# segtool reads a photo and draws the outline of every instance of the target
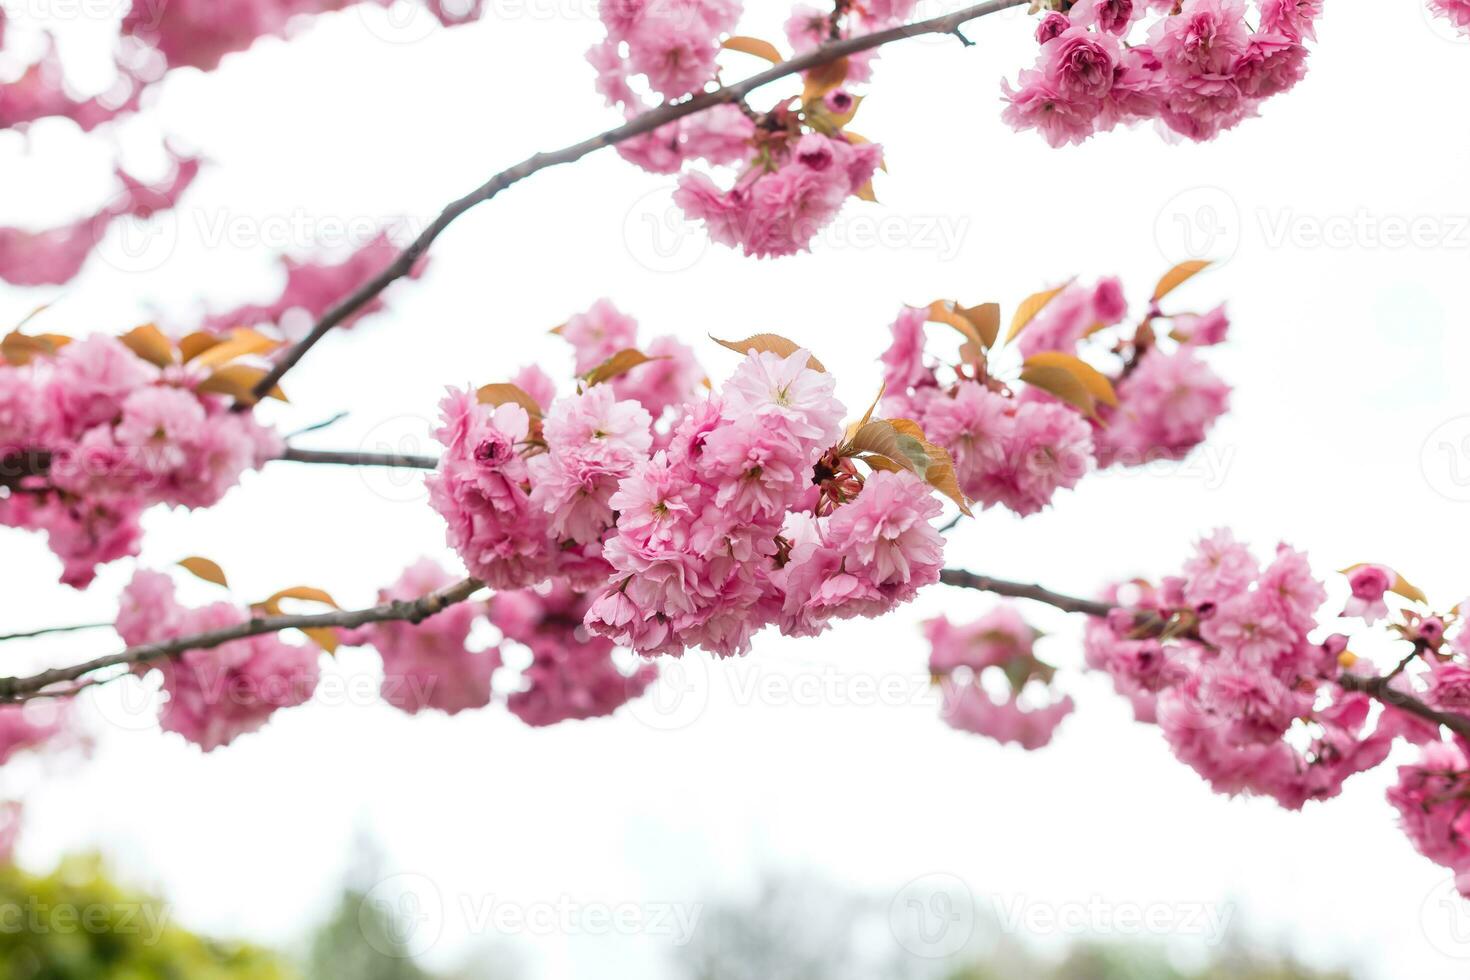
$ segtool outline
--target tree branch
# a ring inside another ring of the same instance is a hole
[[[304,463],[393,467],[402,468],[435,469],[439,460],[434,456],[366,452],[309,450],[287,447],[278,460]]]
[[[1438,725],[1444,726],[1463,738],[1470,739],[1470,719],[1464,716],[1435,709],[1414,697],[1391,686],[1392,676],[1368,677],[1344,673],[1336,681],[1345,690],[1363,693],[1385,705],[1393,707]]]
[[[1045,603],[1067,612],[1080,613],[1095,617],[1104,617],[1117,606],[1109,603],[1078,598],[1054,592],[1040,586],[1017,583],[956,569],[943,569],[940,580],[943,584]],[[1392,676],[1367,677],[1344,672],[1335,681],[1345,691],[1364,693],[1386,706],[1398,709],[1448,729],[1470,741],[1470,717],[1438,710],[1409,694],[1391,686]]]
[[[179,654],[188,650],[212,648],[236,640],[293,628],[355,627],[374,622],[403,621],[416,624],[452,605],[465,601],[484,586],[479,580],[472,578],[414,600],[397,600],[365,609],[306,615],[288,615],[254,618],[226,628],[134,647],[73,666],[48,670],[30,676],[0,678],[0,702],[22,701],[41,693],[53,685],[82,679],[92,672],[116,666],[132,666]]]
[[[544,169],[574,162],[589,154],[652,131],[671,122],[721,104],[740,102],[751,92],[780,79],[903,39],[933,34],[958,34],[960,27],[969,21],[1024,4],[1031,0],[990,0],[941,16],[853,38],[831,42],[729,86],[646,111],[621,126],[556,151],[538,153],[497,174],[479,188],[446,206],[436,219],[381,272],[330,309],[303,339],[287,351],[253,389],[256,400],[263,399],[323,336],[377,297],[387,286],[408,274],[438,236],[463,213],[489,200],[512,185]],[[250,407],[242,403],[236,406],[240,411]]]
[[[1105,602],[1074,597],[1054,592],[1038,585],[1017,583],[956,569],[943,569],[939,580],[946,585],[983,591],[1008,597],[1027,599],[1045,603],[1067,612],[1080,613],[1095,617],[1106,617],[1115,606]]]

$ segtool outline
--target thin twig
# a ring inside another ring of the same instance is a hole
[[[92,672],[119,665],[133,666],[176,655],[188,650],[213,648],[238,639],[295,628],[302,629],[328,627],[351,628],[374,622],[399,621],[418,623],[452,605],[465,601],[482,588],[484,583],[472,578],[414,600],[397,600],[365,609],[306,615],[287,615],[256,618],[225,628],[138,646],[72,666],[47,670],[28,677],[0,677],[0,702],[16,702],[37,694],[56,684],[80,680]]]
[[[345,410],[339,412],[325,420],[294,431],[283,437],[288,440],[310,433],[322,430],[331,426],[347,417],[349,413]]]
[[[287,447],[278,460],[303,463],[427,469],[436,469],[439,460],[433,456],[368,452],[311,450]]]
[[[94,623],[65,626],[50,627],[24,632],[0,635],[0,642],[22,639],[28,639],[53,634],[67,633],[112,627],[114,623]]]
[[[989,0],[949,14],[853,38],[830,42],[729,86],[646,111],[621,126],[556,151],[539,153],[496,175],[480,187],[446,206],[436,219],[381,272],[330,309],[303,339],[287,351],[253,389],[256,400],[264,398],[281,379],[326,333],[362,309],[392,283],[408,274],[438,236],[463,213],[540,170],[577,161],[586,155],[652,131],[677,120],[721,104],[737,103],[755,90],[783,78],[903,39],[933,34],[958,34],[960,27],[969,21],[1024,4],[1030,0]],[[242,402],[237,409],[250,407]]]

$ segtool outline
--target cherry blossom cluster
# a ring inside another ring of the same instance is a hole
[[[383,230],[339,260],[326,256],[303,259],[283,255],[279,261],[286,279],[275,298],[263,303],[249,303],[205,316],[197,326],[198,330],[224,336],[238,327],[274,328],[274,334],[293,342],[305,335],[315,323],[346,296],[392,263],[399,251],[390,231]],[[372,299],[339,325],[338,329],[350,328],[363,319],[384,309],[385,301],[381,295]],[[418,279],[430,262],[427,256],[413,266],[406,278]]]
[[[233,378],[232,367],[200,350],[201,358],[187,361],[154,328],[142,328],[122,339],[98,334],[73,342],[58,336],[25,337],[17,333],[5,339],[0,379],[0,524],[48,532],[50,548],[64,563],[62,582],[81,588],[92,580],[96,565],[138,553],[141,512],[156,503],[193,508],[212,506],[248,471],[281,454],[280,440],[249,413],[231,412],[236,399],[209,382]]]
[[[278,709],[303,704],[311,698],[320,680],[319,653],[316,646],[286,643],[279,634],[269,633],[233,641],[211,649],[188,650],[174,657],[137,666],[137,673],[160,672],[165,699],[158,715],[161,729],[179,734],[207,751],[226,745],[239,736],[260,729]],[[178,603],[172,578],[156,571],[138,570],[123,592],[115,630],[130,647],[234,626],[252,619],[251,611],[223,601],[192,609]]]
[[[1470,3],[1465,0],[1429,0],[1429,7],[1434,15],[1449,22],[1463,33],[1470,36]]]
[[[89,132],[121,115],[137,111],[147,79],[137,68],[120,58],[115,59],[117,81],[112,91],[99,95],[81,98],[68,93],[61,60],[53,35],[44,34],[40,55],[26,66],[15,80],[0,84],[0,129],[23,128],[36,121],[50,117],[71,119],[83,132]],[[0,7],[0,55],[6,51],[6,12]]]
[[[387,702],[410,714],[431,709],[451,714],[485,707],[494,701],[493,677],[510,672],[502,654],[508,650],[522,650],[530,659],[504,698],[506,709],[527,724],[537,726],[605,716],[641,693],[657,678],[657,668],[646,664],[625,675],[613,659],[613,644],[589,634],[581,624],[590,598],[559,583],[544,588],[501,592],[486,602],[472,601],[454,605],[420,623],[382,622],[344,633],[340,638],[345,645],[371,646],[380,654],[383,668],[382,695]],[[394,585],[378,594],[380,601],[415,599],[453,584],[457,580],[436,563],[425,558],[406,570]],[[501,633],[499,645],[477,644],[473,636],[486,622]]]
[[[1156,299],[1130,335],[1121,330],[1129,309],[1119,280],[1110,278],[1089,286],[1073,282],[1054,295],[1014,339],[1015,354],[998,346],[993,336],[978,339],[964,312],[983,322],[985,308],[962,311],[949,304],[904,308],[892,327],[893,343],[883,355],[886,413],[915,420],[933,441],[949,451],[964,495],[988,507],[1001,505],[1023,516],[1046,508],[1058,489],[1071,488],[1097,466],[1135,466],[1184,456],[1204,439],[1214,422],[1228,407],[1229,389],[1200,358],[1203,349],[1225,340],[1229,323],[1222,306],[1204,315],[1184,314],[1163,318]],[[965,342],[947,364],[929,356],[929,328],[937,321],[961,326]],[[1162,318],[1172,322],[1167,336],[1157,330]],[[1003,380],[1014,369],[1020,382]]]
[[[855,113],[858,100],[840,84],[868,78],[869,57],[843,62],[844,74],[810,72],[803,97],[761,114],[729,103],[686,117],[618,145],[620,155],[653,173],[678,174],[690,160],[737,168],[737,176],[725,188],[703,171],[682,174],[674,200],[689,218],[703,222],[713,240],[756,257],[786,256],[805,249],[853,195],[872,199],[870,181],[882,161],[882,148],[843,130]],[[609,36],[587,56],[598,72],[597,90],[631,117],[651,106],[631,86],[630,79],[641,75],[651,92],[668,100],[699,90],[714,79],[721,39],[738,21],[741,6],[728,0],[621,0],[599,8]],[[823,41],[901,23],[912,11],[913,2],[839,5],[833,13],[801,7],[788,24],[788,37],[799,52]]]
[[[590,634],[582,623],[592,599],[560,582],[547,587],[502,593],[491,600],[489,619],[500,631],[506,644],[522,646],[530,655],[530,663],[522,670],[520,687],[506,697],[507,709],[528,725],[539,726],[604,716],[641,694],[658,678],[657,666],[643,662],[626,674],[613,659],[614,645],[608,639]]]
[[[249,48],[259,37],[286,36],[293,20],[350,7],[365,0],[166,0],[134,0],[122,23],[122,35],[142,41],[161,55],[170,67],[189,66],[211,71],[224,55]],[[483,0],[449,6],[442,0],[420,0],[430,13],[447,27],[477,20],[482,12]],[[381,6],[389,6],[393,0],[366,0]]]
[[[500,593],[488,601],[457,602],[418,623],[389,620],[339,632],[307,630],[311,644],[290,643],[274,632],[139,663],[132,670],[141,677],[156,669],[163,683],[159,725],[210,752],[264,726],[277,710],[307,703],[319,685],[321,649],[335,653],[340,646],[372,647],[383,667],[380,691],[383,701],[410,715],[432,710],[451,715],[488,706],[497,699],[492,680],[509,672],[502,651],[525,649],[531,661],[506,683],[510,690],[501,698],[510,712],[533,727],[604,716],[642,693],[657,678],[657,668],[646,663],[625,674],[613,659],[613,643],[589,634],[581,623],[590,597],[561,586]],[[264,612],[279,613],[281,598],[331,601],[327,594],[308,588],[289,589],[246,609],[225,601],[190,609],[178,603],[172,578],[159,572],[139,569],[124,590],[114,628],[129,647],[174,640],[240,624]],[[39,705],[0,707],[0,763],[18,750],[39,748],[64,733],[65,716],[38,712]],[[430,559],[421,559],[379,594],[379,601],[414,600],[454,584],[458,580]],[[482,638],[492,624],[501,633],[499,645]]]
[[[72,713],[70,704],[56,704],[32,703],[0,707],[0,766],[17,755],[46,746],[53,746],[59,738],[68,733]],[[4,815],[0,814],[0,823]]]
[[[923,479],[909,471],[860,473],[854,458],[883,451],[881,444],[846,439],[832,376],[793,344],[779,351],[753,337],[734,376],[716,392],[703,392],[691,354],[669,341],[649,349],[670,351],[652,362],[630,347],[634,324],[604,301],[559,330],[576,347],[583,383],[575,393],[556,397],[545,375],[526,371],[515,384],[451,391],[443,404],[444,424],[436,434],[446,449],[429,485],[431,503],[447,521],[449,540],[473,575],[502,590],[530,587],[552,580],[595,595],[583,618],[589,631],[645,655],[677,654],[694,645],[723,656],[745,652],[755,631],[772,624],[791,635],[815,635],[833,619],[879,615],[938,579],[943,542],[929,523],[943,508]],[[619,363],[633,365],[626,373],[604,380]]]
[[[498,648],[476,649],[470,635],[484,614],[483,602],[462,602],[449,607],[418,624],[399,621],[377,622],[340,634],[339,641],[347,646],[372,646],[380,655],[383,673],[380,691],[384,701],[412,715],[430,708],[452,715],[461,711],[485,707],[491,701],[491,677],[502,662]],[[392,585],[379,591],[378,602],[417,599],[451,585],[457,580],[431,559],[422,559],[406,569]]]
[[[1181,573],[1156,587],[1134,583],[1113,593],[1128,601],[1105,620],[1089,623],[1086,644],[1088,665],[1108,673],[1140,719],[1158,724],[1175,755],[1196,770],[1220,793],[1261,793],[1292,809],[1337,795],[1347,777],[1383,763],[1405,717],[1391,710],[1369,727],[1369,697],[1338,687],[1347,637],[1337,634],[1316,642],[1311,637],[1328,594],[1301,553],[1282,545],[1264,566],[1226,530],[1203,539]]]
[[[0,227],[0,279],[18,286],[62,285],[74,278],[115,221],[126,218],[146,220],[160,212],[172,209],[197,176],[201,160],[169,151],[174,173],[152,185],[140,181],[119,167],[115,172],[119,188],[116,194],[94,213],[60,226],[40,231],[33,231],[15,227]],[[0,106],[4,105],[5,87],[0,86]]]
[[[1321,0],[1261,0],[1248,15],[1246,0],[1060,0],[1039,22],[1036,33],[1041,46],[1036,67],[1022,71],[1015,89],[1005,84],[1005,120],[1018,129],[1037,129],[1053,147],[1079,142],[1122,123],[1156,120],[1167,132],[1198,141],[1208,140],[1257,114],[1263,101],[1290,89],[1306,75],[1307,41],[1314,39],[1314,25],[1322,6]]]
[[[1107,673],[1140,720],[1158,725],[1175,756],[1198,772],[1217,792],[1266,795],[1290,809],[1337,796],[1346,778],[1384,763],[1397,738],[1421,747],[1419,761],[1402,767],[1389,795],[1413,844],[1427,857],[1455,871],[1462,892],[1470,898],[1469,769],[1464,736],[1404,707],[1409,699],[1452,717],[1470,717],[1470,633],[1453,614],[1433,613],[1424,595],[1384,565],[1359,565],[1345,572],[1349,596],[1338,613],[1324,608],[1329,593],[1300,553],[1282,544],[1264,565],[1226,530],[1203,539],[1180,573],[1154,585],[1136,580],[1109,590],[1108,599],[1120,603],[1107,618],[1090,622],[1084,647],[1089,666]],[[1407,648],[1394,670],[1382,675],[1369,660],[1349,652],[1348,619],[1371,625],[1389,615],[1389,592],[1409,600],[1387,624],[1388,636]],[[1375,716],[1369,691],[1382,703]]]
[[[1048,745],[1057,727],[1076,706],[1070,696],[1057,694],[1050,686],[1055,670],[1036,657],[1033,646],[1038,635],[1013,606],[1004,603],[986,615],[967,625],[955,625],[943,616],[925,623],[924,632],[930,644],[930,671],[941,687],[942,720],[952,727],[1032,750]]]

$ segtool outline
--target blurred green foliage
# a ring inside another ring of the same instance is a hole
[[[79,856],[43,877],[0,865],[0,980],[503,980],[520,975],[513,949],[486,947],[453,972],[431,972],[411,957],[399,938],[406,933],[394,910],[367,897],[371,874],[354,875],[328,917],[309,932],[300,967],[290,958],[242,943],[217,941],[193,934],[172,921],[171,908],[162,900],[122,888],[108,879],[98,858]],[[824,882],[774,878],[747,900],[719,901],[706,908],[693,942],[673,952],[673,976],[694,980],[1024,980],[1353,980],[1350,973],[1316,971],[1234,935],[1193,966],[1180,966],[1162,945],[1126,942],[1084,942],[1047,954],[1000,932],[943,962],[893,954],[891,937],[876,946],[864,939],[888,931],[883,901]]]
[[[67,859],[56,871],[44,876],[34,876],[12,866],[0,866],[0,976],[8,980],[280,980],[295,980],[299,975],[279,956],[242,943],[222,942],[200,937],[173,923],[169,906],[156,898],[125,890],[107,879],[96,856]]]
[[[1351,974],[1339,972],[1320,972],[1299,964],[1289,957],[1267,952],[1253,951],[1243,946],[1227,948],[1212,955],[1204,965],[1193,969],[1176,967],[1161,949],[1136,943],[1118,944],[1084,943],[1069,950],[1060,962],[1050,962],[1019,952],[1002,963],[987,961],[972,964],[947,975],[946,980],[1014,980],[1017,976],[1039,980],[1352,980]]]

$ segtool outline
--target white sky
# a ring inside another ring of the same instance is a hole
[[[1236,389],[1232,414],[1184,468],[1092,478],[1039,518],[987,514],[952,537],[949,563],[1085,594],[1111,578],[1172,571],[1197,533],[1229,523],[1264,551],[1281,537],[1309,551],[1321,572],[1367,559],[1395,565],[1447,606],[1470,591],[1462,553],[1470,492],[1470,406],[1461,376],[1467,355],[1470,129],[1452,97],[1470,82],[1470,46],[1449,41],[1407,2],[1329,5],[1308,80],[1239,130],[1205,146],[1169,146],[1146,128],[1058,152],[1001,124],[997,81],[1031,60],[1030,21],[1014,11],[969,28],[975,49],[932,37],[888,49],[855,129],[887,146],[878,205],[850,207],[812,256],[757,263],[680,233],[663,179],[606,154],[537,176],[465,217],[439,240],[427,278],[393,291],[393,312],[324,342],[288,379],[293,405],[273,410],[286,431],[348,409],[352,416],[303,445],[421,450],[442,386],[503,379],[529,360],[565,377],[571,357],[546,330],[605,294],[640,319],[646,335],[669,332],[694,345],[717,380],[733,361],[703,338],[776,330],[812,346],[835,373],[850,408],[871,399],[887,327],[900,305],[945,297],[1006,303],[1070,275],[1120,274],[1138,302],[1169,264],[1203,250],[1230,261],[1178,295],[1199,308],[1228,299],[1236,329],[1214,361]],[[944,729],[925,695],[879,705],[857,684],[883,677],[917,691],[926,663],[918,619],[983,611],[983,597],[934,589],[907,612],[798,643],[764,635],[749,661],[711,666],[671,716],[625,710],[612,719],[531,731],[498,709],[460,718],[410,718],[349,695],[282,714],[267,730],[210,756],[134,723],[111,701],[92,761],[35,786],[21,858],[39,869],[67,851],[100,846],[130,878],[162,888],[188,925],[284,943],[331,902],[359,827],[381,839],[390,872],[424,875],[444,902],[436,963],[495,937],[467,913],[487,903],[694,903],[750,887],[767,871],[812,871],[886,896],[921,875],[959,876],[984,912],[1106,904],[1183,918],[1203,903],[1326,965],[1349,964],[1374,976],[1463,977],[1470,919],[1441,905],[1446,875],[1411,851],[1382,795],[1393,767],[1353,779],[1342,799],[1298,813],[1213,795],[1096,677],[1065,676],[1080,706],[1050,749],[1029,755]],[[137,262],[114,239],[66,290],[0,289],[0,323],[57,299],[47,329],[121,331],[157,311],[177,317],[275,294],[277,252],[332,244],[342,222],[427,221],[444,203],[534,150],[560,147],[616,121],[595,96],[582,53],[599,35],[593,0],[492,1],[485,22],[445,33],[371,9],[321,19],[289,44],[266,40],[212,74],[178,73],[148,112],[118,130],[128,158],[155,167],[157,135],[173,134],[214,161]],[[273,464],[208,513],[150,513],[142,564],[162,567],[189,553],[219,560],[243,600],[305,582],[358,605],[421,553],[444,555],[442,523],[424,503],[419,477]],[[90,211],[108,192],[109,151],[64,123],[0,135],[0,223],[40,225]],[[108,618],[134,563],[116,563],[83,595],[53,584],[59,567],[38,537],[3,532],[6,630]],[[659,977],[670,938],[653,934],[613,940],[558,934],[517,936],[535,976]],[[13,659],[82,657],[115,648],[106,632],[7,651]],[[1049,660],[1079,665],[1078,624],[1038,608]],[[78,79],[101,58],[105,24],[67,24]],[[741,31],[778,40],[784,2],[748,13]],[[330,673],[370,678],[366,657],[348,653]],[[1418,219],[1424,241],[1394,245],[1394,223]],[[794,676],[826,685],[791,696],[779,687]],[[731,55],[732,76],[757,67]]]

